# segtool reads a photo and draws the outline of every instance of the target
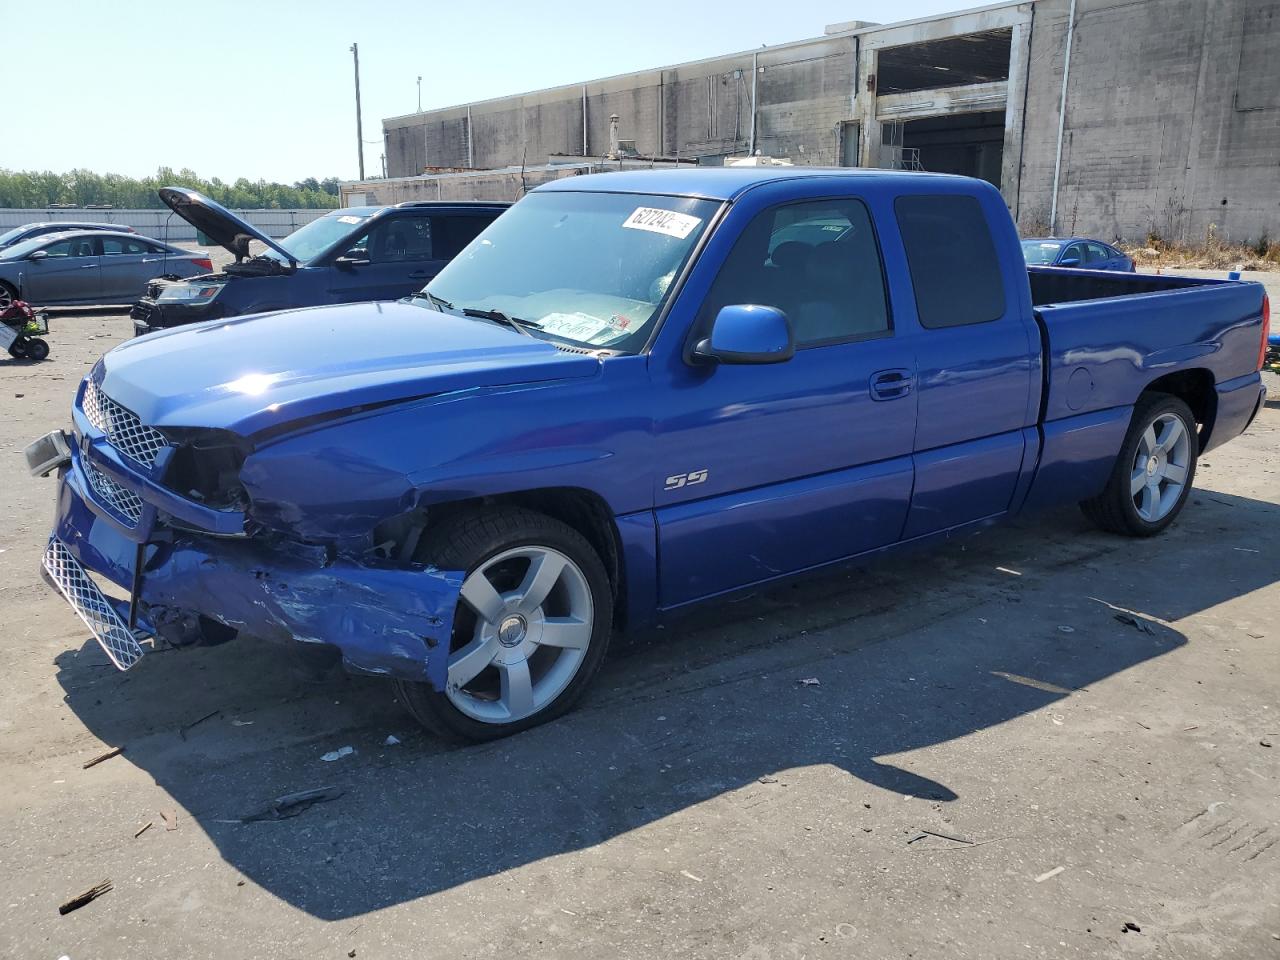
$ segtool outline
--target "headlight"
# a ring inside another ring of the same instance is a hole
[[[157,298],[157,302],[164,303],[194,303],[211,301],[221,292],[225,284],[177,283],[164,287]]]

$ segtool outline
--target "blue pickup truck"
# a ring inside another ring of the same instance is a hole
[[[57,513],[43,568],[122,669],[143,657],[145,642],[183,646],[247,636],[329,653],[352,671],[393,679],[407,708],[432,731],[477,740],[511,733],[561,714],[584,692],[614,633],[736,591],[942,537],[1035,508],[1076,501],[1102,529],[1136,537],[1159,533],[1184,509],[1199,454],[1240,435],[1260,409],[1269,306],[1259,284],[1028,267],[1000,193],[976,179],[897,172],[745,168],[616,173],[562,180],[537,189],[496,220],[417,296],[397,302],[326,307],[211,323],[134,340],[109,352],[77,389],[70,433],[54,432],[27,450],[32,472],[59,475]],[[123,598],[107,598],[95,577],[114,582]],[[373,319],[378,337],[350,336]]]

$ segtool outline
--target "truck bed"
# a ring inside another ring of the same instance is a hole
[[[1160,275],[1038,267],[1028,267],[1033,305],[1037,307],[1054,304],[1145,294],[1169,292],[1191,288],[1236,283],[1234,281],[1166,275]]]

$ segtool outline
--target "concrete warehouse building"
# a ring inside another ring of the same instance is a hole
[[[821,37],[577,84],[386,119],[383,123],[388,178],[357,186],[372,200],[492,195],[494,188],[511,197],[545,179],[597,167],[610,150],[610,116],[617,116],[614,148],[629,166],[654,158],[715,164],[756,152],[800,164],[912,168],[980,176],[998,185],[1025,234],[1049,231],[1132,238],[1154,233],[1168,239],[1193,240],[1210,233],[1242,242],[1280,236],[1280,0],[1022,0],[884,26],[855,22],[829,26]],[[422,177],[431,168],[455,168],[450,172]]]

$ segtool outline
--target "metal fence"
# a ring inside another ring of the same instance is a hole
[[[0,208],[0,232],[32,222],[72,221],[121,224],[131,227],[144,235],[158,239],[179,242],[196,240],[196,228],[166,209],[26,209]],[[325,209],[259,209],[233,211],[239,216],[272,238],[282,238],[298,228],[330,212]]]

